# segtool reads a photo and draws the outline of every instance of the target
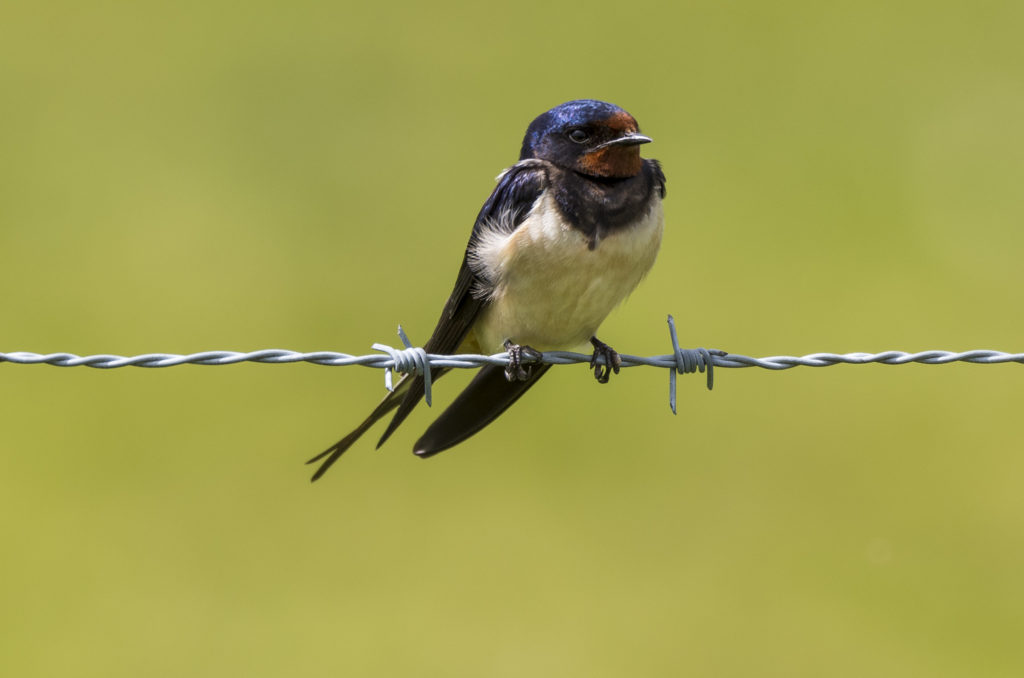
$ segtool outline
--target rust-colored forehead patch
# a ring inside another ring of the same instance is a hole
[[[638,131],[638,126],[636,121],[628,112],[622,111],[602,121],[602,124],[617,132],[624,133],[633,133]]]

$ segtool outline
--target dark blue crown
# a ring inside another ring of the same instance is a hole
[[[528,128],[525,135],[519,160],[534,157],[537,146],[544,135],[554,131],[577,125],[583,126],[589,123],[605,120],[625,111],[616,105],[597,100],[587,99],[568,101],[536,117]]]

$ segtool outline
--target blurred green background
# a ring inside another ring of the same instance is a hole
[[[516,160],[523,130],[535,115],[569,98],[592,97],[617,102],[638,118],[668,176],[667,228],[658,266],[629,302],[606,321],[601,336],[625,353],[667,353],[666,313],[678,318],[683,342],[758,356],[815,352],[990,348],[1024,351],[1024,47],[1022,2],[859,2],[506,3],[7,3],[0,13],[0,350],[124,354],[275,347],[365,353],[403,322],[414,341],[424,342],[449,291],[474,217],[499,171]],[[472,441],[425,463],[408,452],[435,412],[419,410],[379,454],[370,435],[315,486],[302,462],[347,432],[382,395],[382,372],[359,368],[251,365],[103,371],[0,364],[0,529],[0,671],[11,676],[666,676],[1018,676],[1024,674],[1024,472],[1020,423],[1024,374],[1020,365],[880,366],[721,371],[710,395],[697,377],[680,378],[680,416],[669,414],[664,371],[632,369],[600,388],[582,366],[555,369],[529,397]],[[468,373],[440,382],[435,407],[444,406]]]

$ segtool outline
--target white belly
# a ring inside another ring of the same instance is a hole
[[[594,250],[589,249],[586,237],[565,222],[550,196],[544,196],[525,221],[510,234],[496,230],[482,237],[473,257],[477,271],[487,271],[493,284],[488,303],[474,329],[482,352],[500,352],[506,339],[542,350],[573,349],[589,340],[612,309],[627,297],[653,265],[662,237],[664,218],[660,200],[654,201],[650,212],[633,226],[621,229],[601,239]]]

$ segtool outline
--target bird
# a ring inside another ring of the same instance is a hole
[[[502,414],[542,377],[551,365],[536,363],[542,351],[574,349],[589,342],[594,349],[590,365],[598,382],[605,383],[622,366],[618,353],[595,335],[606,316],[633,291],[655,262],[664,229],[665,176],[657,160],[641,158],[640,147],[653,139],[640,133],[636,119],[621,107],[594,99],[579,99],[560,104],[535,118],[526,129],[518,162],[498,175],[495,187],[476,217],[453,289],[424,351],[436,354],[509,352],[508,366],[486,365],[413,445],[416,456],[429,457],[466,440]],[[424,396],[424,376],[408,372],[377,406],[352,432],[306,463],[320,463],[311,480],[316,481],[377,421],[395,411],[376,447],[382,446]],[[448,370],[431,370],[434,381]]]

